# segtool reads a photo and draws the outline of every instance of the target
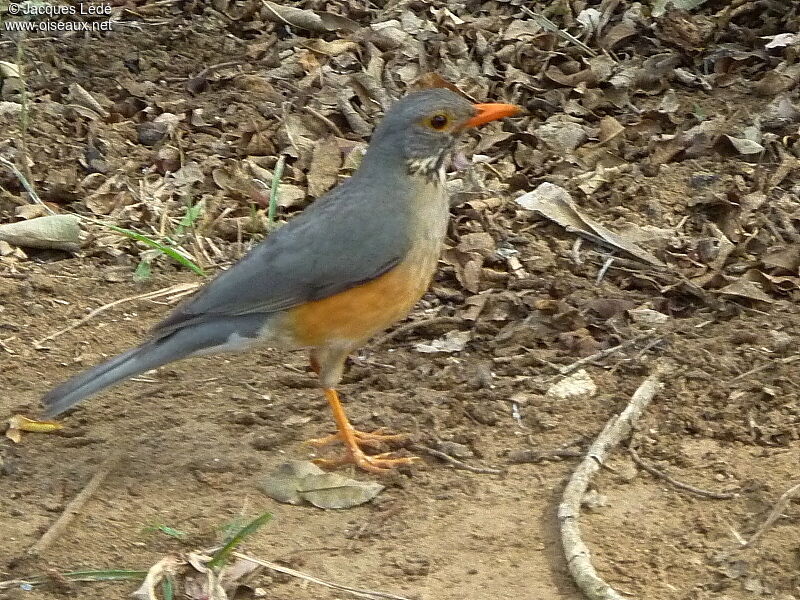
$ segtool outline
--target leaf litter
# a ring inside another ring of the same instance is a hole
[[[617,366],[601,378],[628,373],[655,351],[684,362],[688,375],[676,385],[675,398],[706,397],[701,419],[683,402],[661,416],[666,430],[713,441],[786,449],[796,437],[795,414],[779,397],[792,401],[798,391],[791,373],[770,359],[788,351],[784,343],[749,330],[715,338],[708,332],[768,312],[776,335],[797,336],[791,310],[800,299],[800,147],[798,133],[797,5],[778,2],[560,2],[455,4],[446,2],[353,6],[339,2],[216,2],[203,8],[136,1],[115,8],[116,19],[145,24],[147,32],[185,31],[197,55],[188,57],[173,41],[154,49],[153,38],[129,28],[106,46],[104,40],[59,39],[57,48],[33,41],[26,50],[36,64],[18,66],[13,45],[0,45],[0,124],[8,134],[0,143],[0,153],[26,171],[48,207],[62,213],[76,212],[125,227],[176,238],[196,255],[195,245],[209,248],[209,265],[224,266],[265,235],[268,205],[261,181],[268,185],[280,156],[287,157],[277,217],[288,219],[356,168],[372,126],[391,100],[420,85],[453,85],[477,101],[510,101],[525,105],[530,117],[492,125],[465,140],[465,160],[450,169],[454,218],[441,270],[416,319],[456,319],[464,330],[450,347],[451,326],[428,325],[412,330],[410,344],[442,345],[488,358],[498,396],[521,385],[534,400],[522,408],[524,423],[543,433],[558,419],[541,399],[552,384],[551,370],[617,347],[656,327],[680,334],[651,349],[642,341],[611,357]],[[154,276],[177,268],[140,243],[88,226],[82,253],[93,264],[134,269],[146,259]],[[470,405],[473,387],[488,410],[483,378],[433,352],[429,358],[442,372],[435,383],[459,389],[473,421],[492,419]],[[714,381],[747,372],[755,361],[774,365],[770,381],[778,396],[763,391],[756,380],[737,379],[728,395],[713,385],[701,392],[701,364],[714,367]],[[0,244],[0,269],[15,275],[35,272],[40,258],[64,265],[41,250]],[[0,220],[11,225],[31,199],[14,175],[0,170]],[[512,200],[549,189],[563,198],[532,211]],[[30,128],[21,147],[22,74],[29,99]],[[188,197],[204,207],[193,229],[184,225]],[[634,580],[629,587],[643,596],[674,593]],[[113,78],[97,70],[99,45],[110,53],[100,62],[115,69]],[[667,449],[676,462],[687,460],[682,450]],[[777,571],[756,579],[787,579]],[[712,575],[701,593],[719,584]]]

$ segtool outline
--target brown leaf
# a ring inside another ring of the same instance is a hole
[[[73,214],[43,216],[24,221],[0,225],[0,239],[17,246],[36,248],[55,249],[76,252],[80,246],[80,233],[79,218]]]
[[[307,175],[308,189],[308,194],[314,198],[318,198],[330,189],[337,183],[339,170],[341,166],[341,154],[336,140],[331,137],[319,140],[315,143],[311,161]]]
[[[535,211],[564,227],[596,237],[600,237],[608,244],[623,250],[639,259],[652,265],[665,266],[662,261],[633,242],[625,234],[613,232],[580,212],[575,205],[569,192],[559,186],[546,182],[541,184],[534,190],[515,199],[516,203],[529,210]]]
[[[598,141],[599,144],[603,144],[617,137],[625,131],[625,127],[618,122],[613,116],[606,116],[601,119],[599,126]]]
[[[579,146],[586,141],[587,135],[584,127],[573,118],[565,115],[557,115],[550,118],[534,131],[534,135],[544,143],[550,149],[560,153],[565,153],[573,151]]]
[[[756,83],[753,88],[756,93],[764,96],[773,96],[788,91],[796,86],[800,80],[800,62],[789,66],[784,64],[780,65],[774,70],[768,70],[764,77]]]
[[[761,287],[756,283],[742,278],[716,291],[723,295],[733,296],[743,298],[769,303],[775,302],[770,296],[765,293]]]
[[[572,74],[566,74],[556,66],[550,66],[544,73],[545,76],[557,84],[567,87],[575,87],[582,83],[585,83],[590,86],[596,84],[596,78],[592,70],[587,68]]]
[[[304,189],[298,186],[290,184],[280,184],[278,191],[278,198],[277,202],[278,206],[285,208],[291,208],[301,206],[305,203],[306,193]]]
[[[795,273],[800,267],[800,244],[796,244],[784,247],[771,248],[760,257],[765,266]]]
[[[423,74],[413,81],[410,87],[410,90],[417,90],[435,88],[446,88],[470,100],[473,100],[470,98],[454,84],[448,81],[436,72],[430,72]]]
[[[612,50],[629,37],[636,35],[639,32],[635,22],[625,17],[621,22],[616,24],[609,29],[601,39],[599,43],[601,47],[607,50]]]
[[[288,25],[321,33],[338,30],[353,31],[359,29],[359,24],[349,19],[332,13],[311,11],[278,4],[265,0],[263,4],[265,8],[263,12],[264,17],[273,22],[284,25]]]
[[[313,51],[326,56],[333,57],[338,56],[346,52],[357,51],[359,47],[357,43],[350,40],[339,39],[333,40],[329,42],[318,38],[306,41],[304,46]]]
[[[99,116],[105,118],[109,117],[109,112],[105,109],[95,97],[77,83],[73,83],[69,85],[69,97],[72,104],[81,107],[91,110],[95,114],[95,118]]]
[[[413,347],[417,352],[424,353],[453,353],[462,351],[466,345],[472,338],[472,333],[468,331],[453,330],[446,333],[443,337],[427,342],[418,343]]]
[[[484,261],[480,255],[474,254],[475,258],[466,262],[461,270],[456,270],[457,278],[466,290],[472,293],[477,293],[480,291],[481,269]]]
[[[327,473],[309,461],[293,461],[282,464],[262,482],[262,489],[270,497],[280,502],[299,504],[306,501],[320,508],[340,509],[349,508],[368,502],[383,490],[384,486],[375,482],[363,482],[347,478],[335,473]]]
[[[485,232],[477,232],[462,235],[457,246],[458,250],[462,252],[468,252],[477,251],[484,255],[493,253],[495,250],[495,243],[493,237],[489,234]]]

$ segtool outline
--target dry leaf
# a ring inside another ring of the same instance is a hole
[[[384,489],[383,485],[373,481],[362,482],[342,476],[337,473],[308,474],[298,482],[298,492],[301,497],[316,507],[328,509],[340,509],[349,508],[363,504],[373,499]]]
[[[287,25],[321,33],[338,30],[353,31],[359,29],[359,25],[353,21],[341,16],[326,12],[320,13],[309,10],[305,10],[278,4],[265,0],[263,4],[265,8],[263,14],[269,20],[283,25]]]
[[[652,10],[652,17],[659,17],[666,13],[667,5],[671,5],[672,9],[681,9],[690,11],[703,5],[708,0],[651,0]]]
[[[475,232],[462,235],[457,246],[458,250],[462,252],[468,252],[477,251],[484,255],[493,254],[495,250],[495,242],[493,238],[489,233],[483,232]]]
[[[549,119],[534,131],[534,135],[538,138],[549,148],[560,153],[566,153],[572,151],[588,139],[584,127],[570,118],[564,115],[558,115]]]
[[[69,85],[69,91],[70,101],[74,104],[89,109],[95,113],[103,118],[107,118],[110,114],[90,93],[77,83],[73,83]]]
[[[769,268],[774,268],[791,272],[797,272],[800,267],[800,244],[796,244],[785,247],[772,248],[766,251],[760,258],[764,265]]]
[[[357,43],[349,40],[337,39],[329,42],[321,39],[312,39],[303,44],[312,51],[332,57],[351,51],[356,51],[359,47]]]
[[[539,213],[571,231],[588,234],[589,239],[598,237],[610,245],[625,251],[639,259],[656,266],[665,266],[663,262],[633,242],[625,236],[613,232],[579,212],[575,206],[569,193],[565,189],[550,183],[546,182],[541,184],[534,190],[519,197],[514,200],[522,207]]]
[[[783,33],[769,36],[761,36],[761,39],[770,40],[769,42],[765,44],[765,48],[769,49],[790,46],[800,42],[800,34],[796,33]]]
[[[613,116],[607,116],[602,118],[599,125],[598,142],[600,144],[604,144],[620,135],[625,131],[625,127],[618,122]]]
[[[72,215],[49,215],[28,220],[0,225],[0,239],[17,246],[48,249],[58,249],[76,253],[80,247],[80,236],[79,217]]]
[[[628,314],[634,322],[641,323],[648,325],[655,325],[662,324],[668,321],[670,317],[665,314],[646,307],[637,308],[628,310]]]
[[[297,505],[306,501],[320,508],[333,509],[349,508],[368,502],[385,488],[376,482],[363,482],[341,476],[335,473],[327,473],[311,462],[305,461],[292,461],[279,465],[275,471],[264,480],[261,487],[266,494],[277,501]]]
[[[19,79],[21,76],[20,68],[17,64],[6,61],[0,61],[0,79]]]
[[[316,465],[308,461],[291,461],[279,465],[272,474],[266,477],[262,483],[261,488],[268,496],[279,502],[297,505],[302,504],[303,499],[298,490],[299,481],[307,475],[318,475],[325,472]]]
[[[716,291],[723,295],[734,296],[769,303],[775,302],[770,296],[766,294],[760,286],[756,283],[742,278]]]
[[[749,139],[735,137],[728,135],[724,135],[723,138],[728,140],[733,148],[740,154],[747,155],[758,154],[764,152],[764,147],[759,143]]]
[[[443,78],[442,76],[435,72],[429,72],[421,75],[411,83],[410,90],[417,90],[435,88],[446,88],[460,95],[470,99],[465,93],[452,83]]]
[[[339,169],[341,165],[341,155],[336,140],[332,138],[325,138],[315,143],[311,161],[307,174],[308,188],[308,194],[314,198],[320,197],[337,183]]]
[[[427,342],[419,343],[414,346],[414,350],[423,353],[450,353],[459,352],[463,350],[471,339],[472,335],[470,331],[465,331],[456,330],[446,333],[443,337]]]

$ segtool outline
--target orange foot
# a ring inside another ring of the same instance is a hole
[[[366,455],[363,451],[358,448],[354,450],[349,448],[347,452],[343,457],[332,459],[316,459],[312,462],[324,468],[333,468],[347,464],[353,464],[366,471],[377,474],[381,474],[389,472],[393,468],[418,463],[421,459],[415,456],[409,457],[389,458],[393,453],[389,452],[376,455]]]
[[[385,442],[401,441],[408,437],[404,434],[387,434],[384,428],[379,429],[373,432],[361,432],[351,427],[347,427],[359,447],[365,447],[379,448]],[[349,436],[338,431],[337,433],[320,438],[314,438],[306,441],[309,444],[318,447],[323,447],[341,441],[346,443]]]
[[[417,457],[388,458],[393,453],[385,453],[374,455],[368,455],[362,450],[362,446],[371,447],[378,447],[384,442],[406,439],[404,435],[392,434],[385,434],[382,429],[372,433],[361,432],[354,429],[345,414],[335,390],[329,388],[324,390],[332,410],[338,431],[336,434],[316,439],[308,440],[310,444],[317,446],[324,446],[336,441],[342,441],[346,448],[345,456],[335,459],[318,459],[313,462],[321,466],[334,467],[346,464],[353,464],[367,471],[374,473],[384,473],[392,468],[404,465],[413,464],[421,459]]]

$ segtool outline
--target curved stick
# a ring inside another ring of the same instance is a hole
[[[581,503],[593,474],[600,469],[610,452],[630,433],[634,423],[641,415],[653,398],[664,386],[659,380],[661,370],[657,368],[654,374],[645,379],[633,395],[628,405],[622,413],[610,419],[603,430],[590,447],[586,455],[573,473],[564,490],[558,510],[562,543],[570,572],[575,583],[588,600],[626,600],[598,575],[592,564],[590,551],[582,539],[579,522]]]

